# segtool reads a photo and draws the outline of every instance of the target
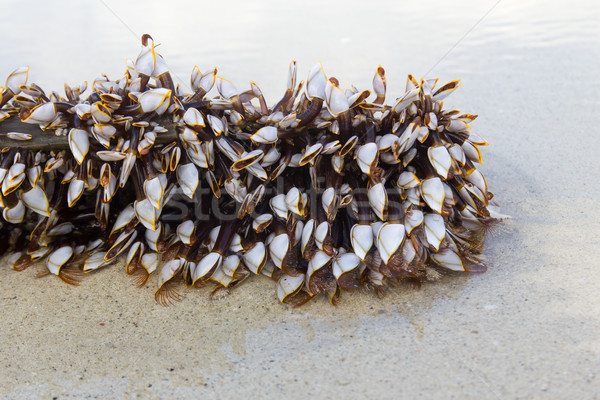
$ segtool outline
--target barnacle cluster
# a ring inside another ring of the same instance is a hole
[[[156,300],[163,305],[180,298],[177,285],[200,287],[212,281],[219,288],[231,288],[253,275],[265,275],[277,281],[277,295],[282,302],[302,303],[323,292],[335,303],[342,292],[363,286],[380,289],[402,281],[417,283],[437,277],[445,269],[460,271],[485,271],[480,256],[487,228],[497,221],[487,207],[492,196],[477,165],[482,161],[478,146],[488,144],[468,127],[476,116],[443,107],[443,100],[459,86],[458,80],[439,86],[437,80],[417,80],[409,74],[406,92],[387,106],[385,71],[379,66],[373,80],[373,90],[341,89],[337,78],[327,78],[319,63],[310,70],[306,82],[296,82],[296,62],[291,62],[286,91],[280,101],[270,108],[255,82],[243,93],[213,70],[202,74],[196,66],[191,73],[191,95],[174,85],[164,59],[156,52],[151,36],[143,35],[141,52],[118,81],[103,76],[94,80],[90,95],[82,96],[88,84],[65,88],[65,96],[27,83],[28,67],[15,70],[0,90],[0,173],[2,214],[0,247],[12,268],[20,271],[36,261],[45,260],[47,272],[75,285],[83,274],[111,264],[121,255],[126,256],[126,271],[142,286],[155,270],[159,276]],[[218,95],[209,99],[207,95],[215,85]]]

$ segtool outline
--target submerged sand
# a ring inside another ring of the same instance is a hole
[[[513,217],[497,235],[489,238],[485,252],[489,271],[480,275],[449,274],[417,291],[405,287],[389,290],[383,299],[366,292],[344,294],[337,308],[320,298],[299,309],[278,304],[274,283],[265,278],[252,278],[227,296],[211,299],[207,290],[189,290],[181,303],[167,309],[154,303],[155,277],[142,289],[135,288],[120,265],[93,273],[78,287],[69,287],[53,277],[36,280],[34,268],[20,273],[0,268],[0,398],[179,398],[203,395],[207,398],[436,398],[545,399],[600,398],[600,289],[598,253],[600,249],[600,196],[597,129],[600,58],[599,36],[583,35],[568,28],[594,20],[598,7],[579,13],[580,20],[558,11],[550,16],[565,23],[560,39],[540,40],[525,28],[519,32],[517,22],[529,18],[550,29],[556,29],[554,20],[535,20],[538,8],[527,8],[513,16],[509,0],[497,6],[508,8],[495,14],[435,69],[448,79],[463,77],[463,85],[449,103],[481,116],[472,126],[493,145],[484,151],[483,170],[503,212]]]

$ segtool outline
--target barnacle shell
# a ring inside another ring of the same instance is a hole
[[[488,182],[476,166],[483,161],[479,147],[489,144],[469,126],[476,116],[445,109],[442,101],[460,85],[458,80],[437,87],[437,80],[419,81],[409,74],[406,91],[386,106],[387,77],[381,65],[376,70],[371,90],[343,89],[336,78],[327,76],[319,62],[310,69],[305,85],[297,83],[297,63],[291,62],[284,96],[270,108],[254,81],[246,92],[218,75],[216,68],[203,74],[195,66],[190,77],[193,93],[185,94],[173,84],[165,59],[157,53],[151,36],[143,35],[141,55],[127,65],[126,76],[114,81],[104,76],[95,80],[90,94],[83,96],[86,86],[65,87],[65,97],[43,95],[37,84],[28,85],[29,68],[16,69],[0,90],[0,124],[12,126],[0,135],[0,206],[4,220],[0,224],[0,235],[14,234],[6,249],[11,267],[22,270],[34,261],[45,259],[49,272],[75,285],[74,267],[89,273],[125,255],[126,271],[141,286],[153,272],[159,270],[157,300],[161,305],[182,299],[177,286],[215,285],[230,289],[252,275],[265,275],[277,281],[278,300],[299,304],[325,293],[333,304],[343,290],[364,286],[381,289],[402,280],[421,281],[440,275],[430,270],[482,271],[480,255],[488,228],[499,220],[490,216]],[[216,83],[216,98],[206,96]],[[30,128],[38,124],[44,132]]]

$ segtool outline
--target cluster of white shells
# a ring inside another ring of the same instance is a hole
[[[102,76],[93,82],[91,95],[83,96],[88,84],[75,87],[65,86],[65,95],[46,93],[35,84],[28,84],[28,67],[14,71],[0,90],[0,121],[19,119],[24,124],[36,124],[45,131],[0,133],[0,139],[7,143],[0,156],[2,224],[1,245],[13,269],[23,269],[35,261],[44,260],[49,272],[70,283],[77,283],[80,273],[104,267],[125,255],[127,272],[142,286],[155,270],[158,274],[157,301],[163,304],[179,299],[178,286],[202,286],[212,281],[219,288],[231,288],[252,275],[265,275],[276,280],[279,300],[301,303],[323,292],[335,303],[342,290],[369,287],[382,288],[399,281],[420,282],[437,277],[442,270],[482,271],[480,257],[487,227],[496,220],[490,216],[487,182],[476,166],[482,162],[479,146],[488,144],[468,126],[476,116],[443,107],[443,100],[459,86],[458,80],[439,86],[437,80],[416,80],[409,74],[406,91],[390,105],[385,105],[386,79],[383,68],[376,69],[372,90],[341,89],[337,79],[327,77],[319,63],[310,69],[306,82],[296,82],[296,63],[291,62],[285,95],[271,108],[254,82],[243,93],[213,70],[202,74],[196,66],[191,75],[191,95],[174,85],[164,59],[155,51],[153,39],[144,34],[141,53],[118,81]],[[43,139],[51,134],[63,138],[44,145]],[[208,97],[214,86],[219,94]]]

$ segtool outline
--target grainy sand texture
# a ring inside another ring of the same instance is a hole
[[[161,44],[160,51],[185,81],[194,62],[206,69],[217,63],[224,75],[245,89],[247,80],[255,78],[272,98],[278,97],[284,85],[287,62],[299,52],[302,77],[317,58],[343,82],[368,87],[378,62],[386,67],[392,98],[403,90],[406,73],[464,80],[460,88],[445,103],[479,116],[472,128],[489,141],[482,168],[501,211],[513,217],[485,246],[489,272],[479,275],[450,274],[415,291],[405,286],[390,290],[381,298],[366,292],[343,295],[337,308],[320,298],[298,309],[278,304],[274,283],[265,278],[252,278],[226,296],[210,299],[208,290],[187,290],[183,302],[165,309],[154,302],[155,276],[142,290],[134,287],[120,264],[89,275],[79,287],[71,287],[54,278],[34,279],[35,268],[20,273],[0,267],[0,397],[7,399],[50,398],[203,398],[552,399],[600,399],[600,206],[598,118],[600,83],[600,6],[594,1],[555,2],[503,0],[453,49],[454,45],[495,3],[471,2],[450,6],[440,0],[417,6],[392,2],[372,3],[306,4],[260,3],[255,10],[238,1],[228,9],[209,6],[193,18],[183,5],[159,2],[124,5],[105,1],[135,32],[150,32]],[[67,10],[67,3],[56,2],[58,22],[44,12],[51,3],[31,11],[34,32],[3,44],[2,77],[20,64],[36,64],[30,75],[34,81],[61,82],[72,73],[75,81],[93,78],[103,67],[102,51],[122,72],[125,56],[135,57],[139,43],[100,2]],[[27,11],[18,2],[9,2],[0,18],[0,33],[15,38],[16,16],[26,19]],[[64,23],[67,37],[49,28]],[[65,45],[62,64],[55,54]],[[93,7],[94,15],[84,13],[81,7]]]

